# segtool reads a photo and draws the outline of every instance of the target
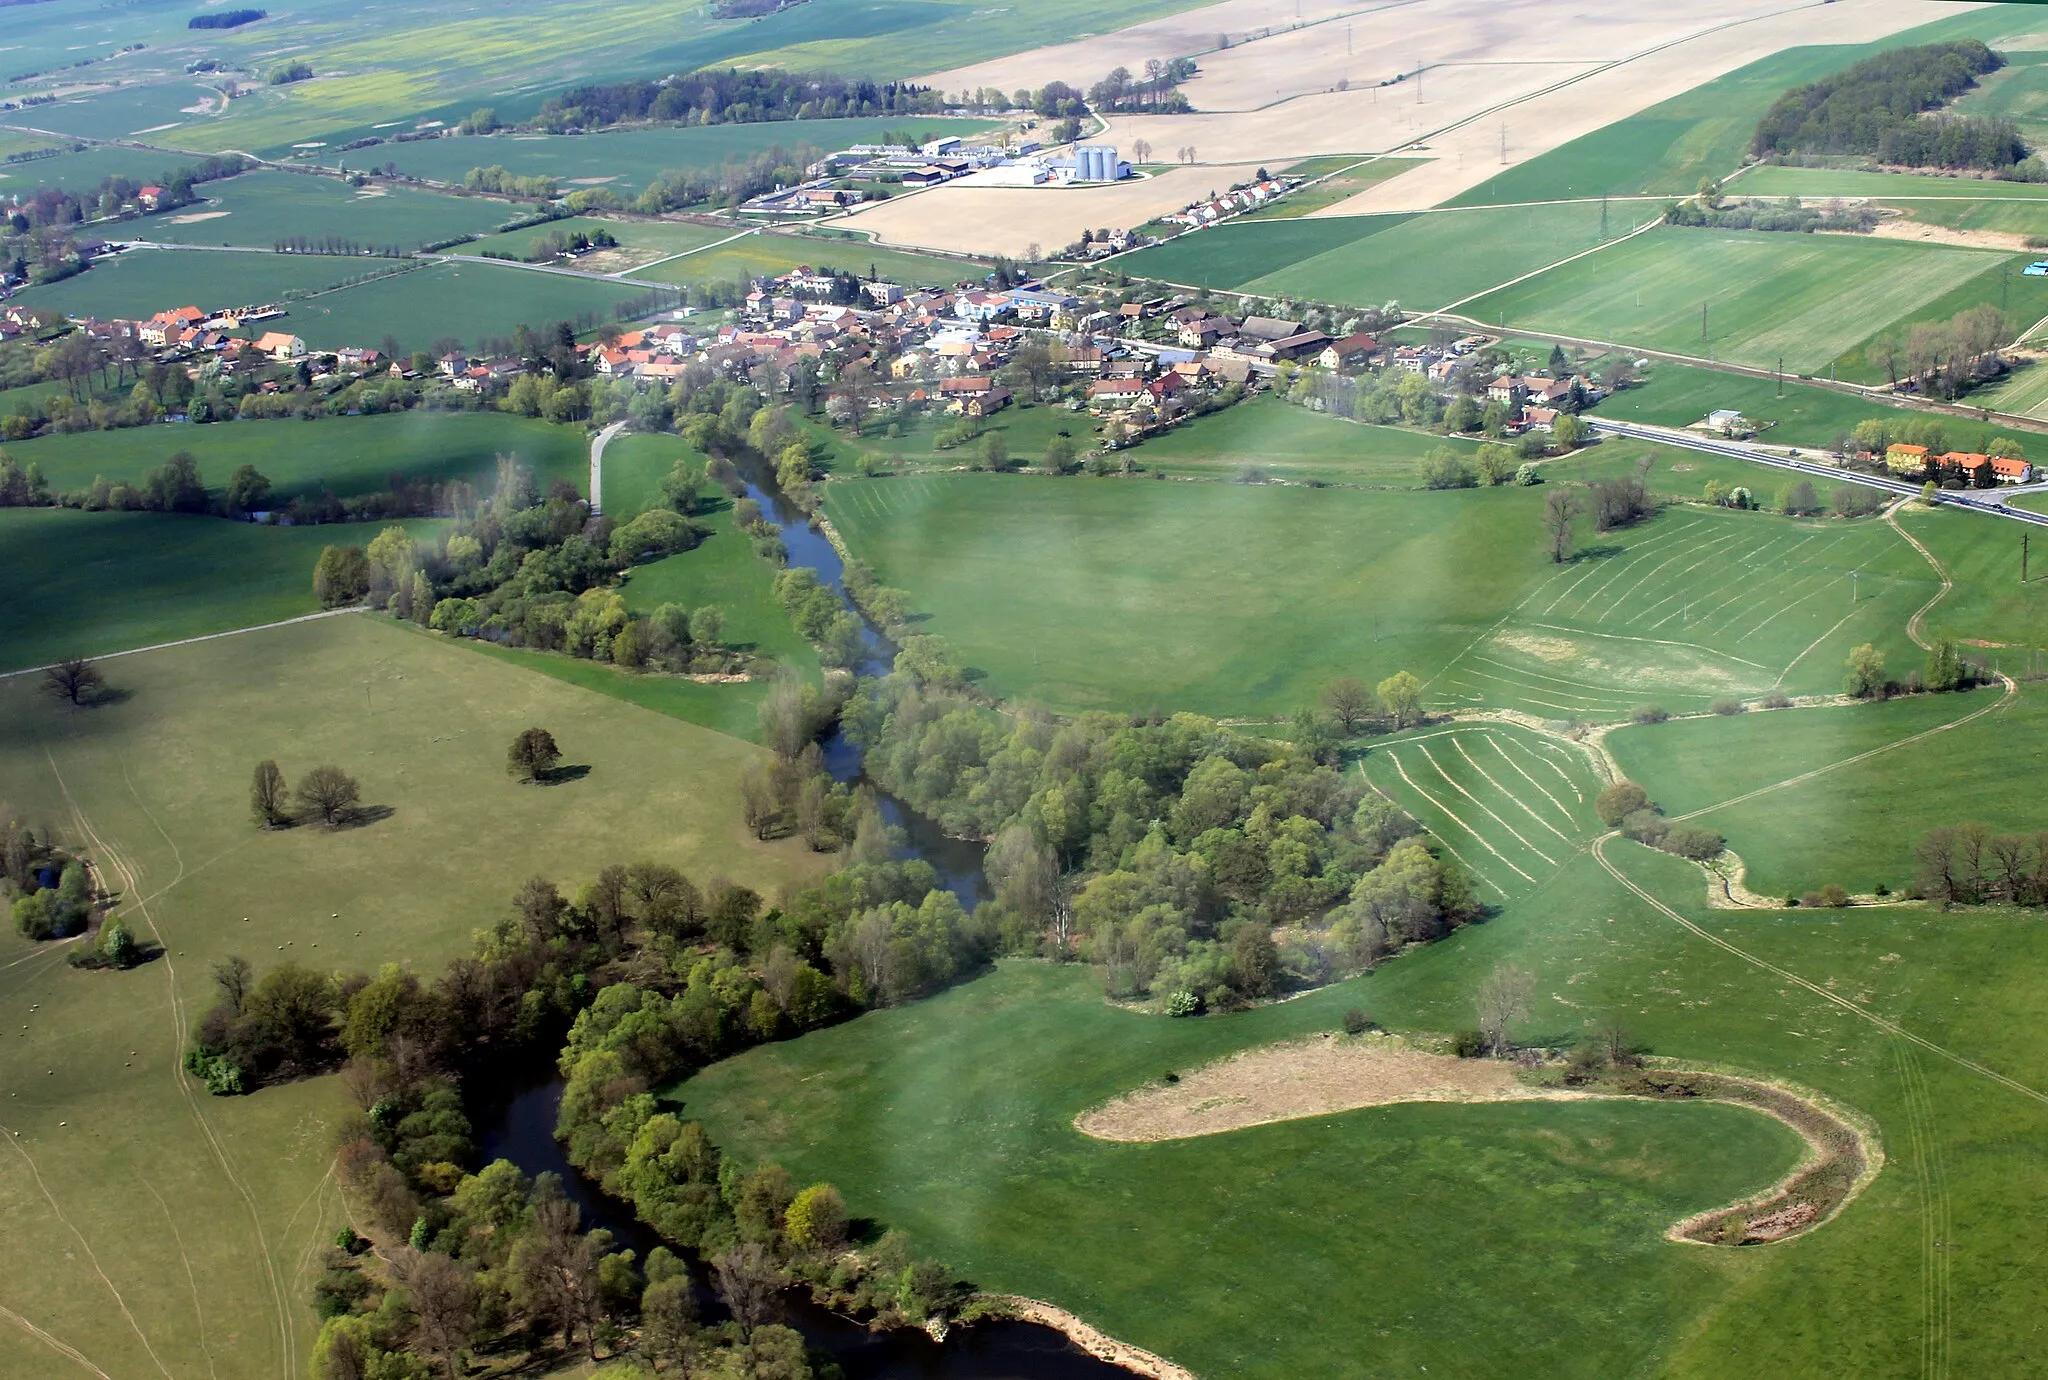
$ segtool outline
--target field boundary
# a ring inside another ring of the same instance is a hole
[[[108,660],[158,651],[279,628],[366,611],[366,606],[358,605],[345,608],[328,610],[263,624],[254,625],[167,642],[96,654],[87,660]],[[0,672],[0,680],[35,674],[53,669],[59,662]]]

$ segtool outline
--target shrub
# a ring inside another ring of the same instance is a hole
[[[1164,1008],[1167,1015],[1174,1017],[1183,1017],[1196,1015],[1201,1011],[1201,998],[1191,990],[1181,988],[1170,992],[1165,999]]]
[[[1719,856],[1725,849],[1725,838],[1717,832],[1691,825],[1679,824],[1667,826],[1661,846],[1667,851],[1694,861],[1707,861]]]
[[[1477,1030],[1461,1030],[1453,1036],[1452,1051],[1457,1058],[1474,1058],[1484,1054],[1489,1047],[1489,1041],[1483,1033]]]
[[[1523,463],[1518,466],[1515,472],[1514,481],[1518,486],[1533,486],[1542,483],[1542,477],[1538,466],[1533,463]]]
[[[1718,715],[1735,715],[1745,712],[1746,706],[1740,699],[1724,698],[1715,699],[1710,706],[1711,712]]]
[[[1850,904],[1850,899],[1844,888],[1836,884],[1830,883],[1821,887],[1811,903],[1830,908],[1844,908]]]
[[[1663,847],[1671,826],[1649,807],[1632,812],[1619,823],[1620,832],[1626,837],[1653,847]]]
[[[1634,722],[1640,725],[1647,725],[1665,722],[1671,717],[1667,710],[1659,706],[1646,705],[1638,707],[1632,711],[1631,716]]]
[[[1762,703],[1765,709],[1786,709],[1793,707],[1793,702],[1790,697],[1780,694],[1774,694],[1764,699]]]
[[[1622,780],[1602,790],[1596,798],[1596,812],[1603,822],[1610,827],[1619,826],[1629,815],[1649,808],[1650,802],[1645,790],[1634,781]]]
[[[1345,1034],[1354,1036],[1366,1033],[1373,1024],[1362,1008],[1351,1008],[1344,1013],[1342,1025]]]

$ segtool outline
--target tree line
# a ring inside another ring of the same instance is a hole
[[[529,127],[557,133],[645,120],[703,125],[885,115],[942,113],[948,108],[944,96],[930,88],[903,81],[880,81],[825,72],[727,68],[696,70],[658,81],[638,80],[573,87],[544,101]]]
[[[2036,907],[2048,905],[2048,832],[1998,833],[1979,821],[1929,829],[1916,844],[1914,894],[1943,905],[1992,903]]]

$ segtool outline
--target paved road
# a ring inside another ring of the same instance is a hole
[[[602,462],[603,452],[610,440],[624,430],[627,424],[624,420],[606,426],[592,439],[589,480],[589,496],[590,512],[595,515],[601,512]]]
[[[1589,415],[1585,418],[1595,433],[1634,438],[1803,473],[1820,478],[1860,485],[1907,497],[1918,497],[1923,491],[1922,484],[1842,469],[1829,465],[1777,455],[1740,442],[1716,440],[1666,428],[1605,420]],[[2048,526],[2048,515],[2005,506],[2009,491],[1989,490],[1940,491],[1939,503],[2033,525]]]

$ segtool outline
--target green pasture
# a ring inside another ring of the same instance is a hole
[[[502,202],[402,188],[353,188],[335,178],[261,170],[201,186],[203,202],[135,223],[128,230],[138,238],[167,243],[270,247],[279,241],[302,236],[314,241],[332,237],[374,248],[394,247],[408,253],[420,246],[491,230],[508,220],[517,209]]]
[[[1508,724],[1488,723],[1431,728],[1373,745],[1357,766],[1371,786],[1423,821],[1474,877],[1483,901],[1490,905],[1527,897],[1576,857],[1603,829],[1591,806],[1602,785],[1591,758],[1581,748]]]
[[[1142,443],[1131,453],[1146,471],[1235,480],[1248,468],[1256,468],[1272,479],[1294,482],[1313,481],[1419,488],[1421,460],[1431,450],[1445,445],[1469,458],[1479,450],[1476,442],[1405,429],[1350,422],[1267,396],[1192,420]]]
[[[264,252],[136,249],[98,262],[86,272],[52,285],[25,289],[14,299],[24,304],[54,309],[73,316],[144,318],[158,311],[194,304],[205,310],[278,301],[327,289],[361,275],[388,272],[400,266],[394,259],[287,255]],[[303,335],[302,323],[295,318],[270,324]],[[382,329],[366,342],[374,344]]]
[[[1246,213],[1245,220],[1266,220],[1299,218],[1341,202],[1420,165],[1426,159],[1391,157],[1377,157],[1362,163],[1341,156],[1312,159],[1283,170],[1286,174],[1306,178],[1324,178],[1319,183],[1295,190],[1278,202]]]
[[[1067,709],[1184,710],[1227,716],[1292,714],[1339,674],[1375,681],[1405,667],[1426,676],[1494,625],[1544,572],[1535,491],[1509,489],[1432,494],[1162,481],[962,474],[831,482],[826,488],[828,513],[856,556],[872,561],[884,583],[908,590],[910,609],[930,617],[920,628],[945,636],[993,694]]]
[[[1819,448],[1831,446],[1839,433],[1852,431],[1859,421],[1878,417],[1900,426],[1920,415],[1905,408],[1787,379],[1781,386],[1776,380],[1735,374],[1661,359],[1653,363],[1639,382],[1599,402],[1594,415],[1611,420],[1636,421],[1671,427],[1685,427],[1703,421],[1710,411],[1732,408],[1758,424],[1769,424],[1759,435],[1769,443]],[[1939,420],[1954,447],[1981,450],[1998,431],[1996,426],[1944,415]],[[1773,484],[1776,477],[1752,468],[1750,484]],[[1988,393],[1972,394],[1972,401],[1995,406]]]
[[[2034,741],[2048,723],[2048,694],[2030,688],[2011,708],[2000,708],[2001,687],[1956,695],[1920,696],[1884,703],[1711,718],[1622,729],[1607,740],[1624,767],[1671,815],[1697,813],[1699,823],[1723,833],[1747,865],[1749,886],[1768,895],[1801,895],[1829,882],[1866,895],[1880,884],[1902,894],[1915,877],[1914,845],[1928,828],[1978,820],[1999,831],[2033,833],[2043,826],[2043,813],[2030,785],[2034,766],[2018,745]]]
[[[478,350],[486,339],[509,339],[521,323],[537,329],[590,312],[608,324],[617,305],[645,294],[645,285],[603,282],[496,264],[458,261],[440,263],[292,302],[284,328],[304,337],[310,347],[325,349],[377,344],[387,333],[396,336],[406,350],[423,349],[438,338],[453,337]]]
[[[666,506],[660,487],[678,458],[687,454],[701,466],[705,457],[691,450],[679,436],[665,433],[655,434],[626,432],[613,437],[604,449],[602,511],[621,523],[653,507]]]
[[[1666,226],[1479,299],[1463,310],[1472,317],[1760,366],[1813,374],[1895,324],[1920,315],[1944,315],[1960,289],[1988,277],[1995,300],[1998,273],[2011,257],[1982,251],[1835,236],[1687,229]]]
[[[1613,720],[1648,702],[1671,710],[1704,709],[1712,699],[1836,689],[1849,647],[1867,640],[1906,656],[1905,620],[1937,587],[1927,564],[1888,527],[1875,522],[1809,521],[1685,507],[1621,532],[1578,531],[1573,560],[1553,567],[1540,549],[1543,488],[1409,493],[1016,476],[923,476],[830,484],[827,511],[856,554],[873,562],[999,695],[1071,708],[1176,708],[1229,716],[1290,714],[1342,673],[1373,681],[1404,668],[1424,678],[1435,706],[1518,709],[1551,719]],[[1636,449],[1551,462],[1556,481],[1609,476],[1633,465]],[[1694,495],[1709,472],[1694,468],[1655,482]]]
[[[311,575],[320,550],[326,544],[366,541],[373,533],[332,527],[277,528],[195,516],[43,509],[0,509],[0,587],[9,593],[0,603],[0,663],[11,669],[76,655],[95,655],[291,618],[317,610]],[[422,536],[435,529],[431,521],[406,524]]]
[[[1952,108],[1963,114],[2013,119],[2027,144],[2036,148],[2048,133],[2048,66],[2048,52],[2009,52],[2010,66],[1980,78],[1979,85],[1956,100]]]
[[[518,882],[538,872],[572,889],[610,861],[664,860],[701,879],[723,874],[772,894],[826,866],[799,843],[759,844],[741,826],[734,777],[759,749],[459,649],[436,637],[362,614],[112,661],[105,668],[122,699],[85,712],[55,705],[27,679],[0,683],[0,772],[13,804],[86,851],[120,894],[125,920],[163,956],[125,974],[70,969],[61,946],[0,935],[0,1001],[10,1018],[0,1240],[19,1267],[0,1280],[0,1305],[86,1355],[107,1375],[304,1375],[318,1319],[306,1303],[322,1250],[347,1216],[330,1174],[334,1124],[349,1106],[337,1079],[319,1079],[234,1099],[209,1099],[177,1066],[186,1029],[212,1001],[210,965],[234,953],[263,971],[290,958],[320,969],[368,970],[399,961],[430,977],[506,913]],[[316,763],[337,762],[361,780],[366,804],[390,813],[354,829],[259,832],[247,817],[247,781],[254,762],[268,756],[293,780]],[[585,777],[545,788],[516,784],[503,768],[506,742],[533,723],[549,727]],[[55,1376],[71,1365],[26,1330],[0,1328],[0,1372]]]
[[[184,155],[157,149],[145,150],[113,145],[93,145],[56,155],[17,163],[0,163],[0,188],[10,194],[30,191],[39,186],[57,186],[76,191],[90,190],[107,177],[120,176],[140,180],[156,180],[196,161]],[[11,136],[46,144],[53,142],[38,136]]]
[[[164,82],[130,85],[69,97],[23,112],[9,112],[15,121],[42,130],[100,140],[140,139],[154,145],[178,147],[194,122],[208,118],[190,109],[202,105],[210,109],[220,105],[218,93],[187,76]]]
[[[982,279],[986,267],[972,260],[942,258],[886,248],[862,240],[761,233],[720,246],[634,271],[635,280],[691,285],[724,284],[758,277],[780,275],[800,266],[853,273],[865,279],[872,276],[909,286],[935,286]]]
[[[565,426],[494,412],[417,411],[367,416],[160,426],[48,436],[4,448],[22,464],[39,463],[54,491],[86,489],[97,476],[133,484],[178,450],[192,453],[209,488],[218,495],[238,466],[251,463],[272,482],[272,498],[281,506],[296,497],[316,495],[324,488],[344,497],[383,490],[393,475],[438,481],[465,480],[488,494],[498,454],[516,454],[543,487],[559,479],[584,492],[588,476],[588,440],[581,426]]]
[[[406,176],[458,184],[472,167],[501,166],[520,176],[554,176],[567,191],[583,186],[603,186],[629,198],[667,171],[716,169],[730,159],[744,159],[778,146],[790,152],[807,147],[827,154],[861,143],[881,143],[885,134],[915,133],[924,142],[949,135],[971,136],[1000,126],[997,121],[927,116],[885,116],[621,130],[584,135],[509,134],[428,140],[382,146],[365,154],[378,168],[392,162]]]
[[[730,506],[722,506],[709,517],[714,532],[698,548],[632,569],[623,592],[628,609],[645,613],[670,602],[691,609],[715,605],[725,617],[724,643],[770,658],[816,679],[820,669],[815,649],[797,633],[771,590],[776,568],[753,551],[745,534],[733,523]],[[708,686],[713,690],[746,689],[738,686]],[[741,736],[751,735],[754,726],[749,722]]]
[[[1785,49],[1638,113],[1623,118],[1499,174],[1453,199],[1452,204],[1470,206],[1527,202],[1559,198],[1656,194],[1691,195],[1703,177],[1725,178],[1743,165],[1756,124],[1772,103],[1788,89],[1837,72],[1882,50],[1973,37],[1994,40],[2039,19],[2024,5],[2002,5],[1940,19],[1871,43]]]
[[[1410,218],[1404,214],[1255,221],[1237,220],[1180,235],[1166,243],[1123,256],[1116,262],[1129,275],[1208,289],[1239,290],[1255,279],[1273,275],[1304,261],[1350,249]]]
[[[2048,371],[2037,364],[2028,364],[2014,370],[2009,376],[1995,384],[1972,392],[1969,396],[1972,404],[2008,413],[2048,419]]]
[[[936,444],[938,432],[957,423],[958,418],[926,410],[904,423],[864,417],[858,438],[844,429],[813,420],[801,426],[821,467],[832,476],[852,477],[858,457],[866,453],[881,457],[895,470],[951,470],[973,464],[986,442],[980,439],[942,450]],[[1001,435],[1013,468],[1039,466],[1052,439],[1064,433],[1073,443],[1078,456],[1100,443],[1094,418],[1089,414],[1036,404],[1028,406],[1013,403],[984,422],[982,435]]]
[[[1997,1373],[2030,1335],[2048,1287],[2011,1263],[2032,1249],[2032,1206],[2048,1179],[2029,1146],[2048,1129],[2048,1112],[2024,1090],[2048,1087],[2048,1062],[2035,1039],[2048,986],[2048,927],[2039,916],[1708,911],[1695,867],[1618,841],[1607,852],[1629,877],[1732,948],[1717,948],[1619,886],[1583,855],[1489,921],[1329,990],[1243,1014],[1179,1021],[1108,1008],[1090,972],[1017,963],[926,1003],[747,1053],[680,1086],[684,1114],[703,1117],[722,1145],[840,1185],[854,1211],[902,1228],[985,1286],[1046,1298],[1203,1374],[1728,1375],[1732,1360],[1757,1375],[1821,1374],[1846,1363],[1860,1375],[1918,1377],[1930,1346],[1953,1358],[1955,1373]],[[1332,1031],[1347,1007],[1401,1030],[1468,1027],[1480,978],[1510,962],[1536,975],[1536,997],[1519,1038],[1563,1044],[1614,1018],[1657,1055],[1717,1063],[1814,1087],[1877,1121],[1887,1168],[1842,1216],[1795,1243],[1732,1254],[1659,1240],[1669,1221],[1728,1190],[1690,1176],[1725,1172],[1761,1187],[1787,1151],[1730,1109],[1595,1103],[1565,1107],[1408,1105],[1334,1115],[1161,1144],[1101,1144],[1073,1130],[1072,1117],[1106,1098],[1249,1046]],[[1659,1118],[1697,1112],[1675,1130],[1701,1154],[1667,1161]],[[1528,1150],[1532,1133],[1583,1176],[1575,1188]],[[2021,1084],[2018,1092],[1946,1059],[1949,1049]],[[1936,1049],[1900,1042],[1864,1014],[1899,1023]],[[1785,979],[1786,972],[1842,995],[1841,1006]]]
[[[1906,528],[1922,540],[1950,572],[1957,584],[1927,615],[1929,633],[1983,645],[1975,654],[2015,675],[2033,674],[2037,649],[2048,649],[2048,567],[2042,566],[2042,535],[2011,521],[1941,507],[1930,513],[1910,504],[1897,515]],[[2015,501],[2041,511],[2039,494]],[[2022,583],[2022,539],[2027,541],[2026,581]]]
[[[1373,307],[1395,300],[1414,310],[1435,310],[1535,271],[1628,233],[1656,214],[1635,203],[1582,202],[1540,206],[1434,212],[1400,220],[1363,239],[1344,244],[1255,277],[1243,284],[1246,291]],[[1245,245],[1259,263],[1256,242]]]

